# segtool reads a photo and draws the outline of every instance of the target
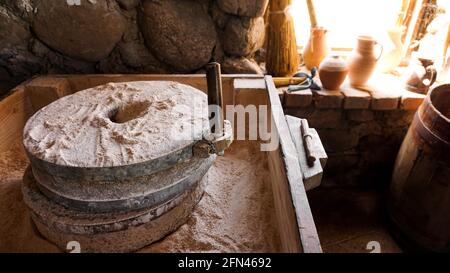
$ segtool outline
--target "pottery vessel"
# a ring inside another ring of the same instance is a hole
[[[329,54],[329,50],[326,39],[326,34],[327,30],[321,27],[311,28],[310,38],[307,43],[304,49],[303,54],[303,60],[306,67],[311,70],[314,66],[318,68],[323,59]]]
[[[391,40],[394,47],[388,52],[383,55],[380,61],[380,67],[382,72],[387,73],[394,71],[396,67],[400,64],[404,51],[404,44],[402,41],[402,36],[405,30],[404,25],[399,27],[395,27],[388,30],[388,34]]]
[[[344,81],[347,75],[348,71],[347,65],[345,61],[341,57],[336,55],[333,55],[328,57],[323,60],[319,67],[319,74],[320,80],[324,89],[333,90],[338,90]]]
[[[382,54],[383,48],[375,39],[370,36],[359,36],[357,46],[348,61],[348,69],[349,81],[351,85],[355,87],[362,86],[366,85],[366,84],[375,70],[377,63]],[[380,48],[380,52],[377,54],[375,50],[377,44]]]
[[[411,62],[409,69],[409,73],[406,82],[406,87],[409,91],[418,92],[416,93],[426,94],[428,91],[430,86],[436,81],[437,75],[437,69],[433,66],[434,62],[433,60],[425,58],[417,58],[416,60]]]

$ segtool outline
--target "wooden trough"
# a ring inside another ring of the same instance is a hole
[[[315,225],[308,201],[304,182],[310,180],[312,176],[307,174],[302,151],[292,137],[296,135],[292,130],[295,120],[291,120],[289,125],[283,111],[280,96],[270,76],[236,75],[223,75],[223,107],[241,105],[245,107],[249,105],[262,106],[267,106],[269,116],[259,115],[258,127],[267,124],[270,132],[270,139],[263,139],[260,135],[257,140],[267,142],[267,151],[261,151],[267,158],[274,203],[276,218],[282,252],[300,252],[309,253],[322,251]],[[61,97],[75,92],[111,82],[148,81],[174,81],[192,86],[206,92],[207,86],[205,75],[53,75],[36,77],[16,87],[5,97],[0,102],[0,122],[2,130],[0,132],[0,152],[6,152],[14,142],[21,138],[25,123],[34,112],[53,101]],[[326,160],[326,156],[318,146],[319,153],[314,169],[322,168]],[[313,176],[312,184],[306,187],[311,188],[320,184],[320,177],[316,171]],[[273,147],[269,149],[271,143],[276,143]],[[316,136],[312,130],[311,135]]]

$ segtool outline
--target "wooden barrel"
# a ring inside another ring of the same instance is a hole
[[[396,161],[390,189],[388,210],[395,228],[406,245],[420,251],[445,252],[450,252],[450,84],[438,86],[431,90],[414,117],[413,122],[403,142]]]

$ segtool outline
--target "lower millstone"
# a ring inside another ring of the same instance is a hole
[[[207,174],[183,193],[160,205],[135,211],[116,213],[108,213],[94,214],[68,209],[61,205],[51,201],[39,191],[30,168],[28,168],[24,176],[22,189],[25,202],[30,209],[32,219],[40,233],[63,250],[66,250],[67,243],[74,240],[81,244],[81,252],[124,252],[135,251],[160,239],[172,232],[187,221],[192,211],[201,198],[207,183]]]
[[[32,171],[38,187],[41,192],[50,199],[64,206],[64,207],[92,213],[98,213],[120,211],[128,211],[157,206],[179,195],[190,188],[204,176],[213,163],[216,157],[214,154],[206,158],[202,158],[194,157],[187,161],[174,166],[166,170],[151,175],[131,178],[127,179],[118,179],[115,181],[87,181],[74,178],[59,177],[51,175],[40,169],[33,166]]]

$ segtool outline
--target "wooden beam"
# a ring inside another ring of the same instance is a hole
[[[272,130],[276,130],[278,135],[279,143],[278,149],[274,150],[268,152],[269,160],[269,165],[272,175],[272,188],[274,192],[274,199],[282,242],[282,247],[284,252],[295,252],[302,251],[306,253],[318,253],[322,252],[321,246],[303,183],[302,176],[296,149],[289,132],[289,128],[283,112],[282,105],[279,99],[278,93],[274,84],[271,76],[266,76],[266,83],[271,107],[272,123]],[[283,158],[282,162],[277,158]]]
[[[313,138],[312,144],[313,142],[314,144],[312,153],[318,158],[311,167],[308,164],[306,156],[304,149],[304,141],[300,131],[301,119],[296,117],[290,116],[286,116],[287,121],[292,139],[295,145],[303,177],[303,181],[305,186],[305,190],[308,191],[317,187],[321,184],[323,172],[323,168],[327,160],[327,156],[325,152],[320,139],[317,134],[316,130],[309,129],[308,132]]]
[[[26,97],[24,88],[23,86],[19,86],[12,90],[11,94],[0,101],[0,122],[1,126],[0,135],[0,152],[6,151],[10,149],[13,143],[15,143],[19,139],[21,139],[23,131],[24,126],[29,116],[30,112],[30,104]]]
[[[50,76],[46,77],[44,76],[35,78],[25,85],[26,94],[29,98],[34,112],[40,109],[54,101],[60,98],[71,94],[72,92],[70,84],[68,80],[64,78],[55,78]]]

